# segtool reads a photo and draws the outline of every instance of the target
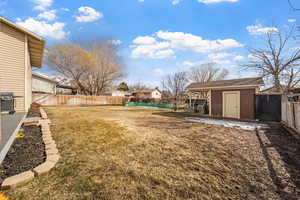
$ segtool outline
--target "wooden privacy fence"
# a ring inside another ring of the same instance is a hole
[[[93,96],[73,95],[62,95],[42,94],[34,94],[33,97],[33,102],[34,102],[38,103],[44,106],[60,106],[65,105],[69,106],[84,105],[122,105],[126,102],[126,98],[124,97],[101,96]]]
[[[297,102],[289,101],[288,97],[285,95],[283,95],[282,98],[282,119],[283,123],[293,129],[299,133],[300,133],[300,102]]]

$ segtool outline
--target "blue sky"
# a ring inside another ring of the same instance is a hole
[[[256,76],[254,72],[244,72],[239,70],[237,63],[245,61],[249,56],[244,47],[259,45],[258,37],[271,30],[275,29],[275,25],[279,27],[296,24],[300,13],[292,11],[287,0],[180,0],[68,0],[0,0],[0,14],[5,17],[21,25],[45,38],[48,45],[65,41],[106,38],[113,40],[119,47],[122,58],[126,66],[128,75],[123,79],[130,83],[142,81],[152,86],[158,85],[162,77],[169,73],[182,70],[187,70],[193,66],[212,61],[219,63],[219,66],[230,70],[230,78]],[[41,69],[41,73],[54,74],[46,66]],[[292,0],[296,4],[299,0]]]

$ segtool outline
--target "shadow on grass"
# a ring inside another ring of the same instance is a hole
[[[280,127],[274,125],[272,128],[262,133],[256,130],[256,135],[258,140],[265,160],[266,160],[271,179],[272,179],[273,183],[277,188],[277,192],[283,200],[297,200],[300,195],[300,140],[291,134],[288,133]],[[274,165],[275,162],[273,161],[271,156],[268,151],[268,148],[274,148],[279,154],[286,170],[289,175],[288,181],[279,176]],[[262,138],[263,134],[270,142],[270,144],[265,144]]]
[[[203,118],[207,118],[211,117],[207,115],[202,115],[198,113],[184,112],[179,112],[172,111],[168,112],[154,112],[153,115],[156,115],[168,117],[172,117],[176,118],[183,119],[186,117],[198,117]]]

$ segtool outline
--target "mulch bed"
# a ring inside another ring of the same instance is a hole
[[[33,103],[29,111],[28,112],[27,117],[41,117],[41,115],[39,111],[39,109],[40,105],[35,103]]]
[[[24,131],[25,137],[21,138],[16,138],[14,142],[4,160],[0,166],[0,183],[6,178],[26,171],[30,170],[43,163],[46,159],[45,148],[42,137],[42,133],[40,127],[36,126],[26,126],[28,127],[23,127]],[[29,113],[28,112],[28,117],[38,117],[39,113],[39,109],[31,109]]]

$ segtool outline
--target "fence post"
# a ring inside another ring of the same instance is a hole
[[[291,103],[292,107],[293,121],[293,128],[296,128],[296,123],[295,110],[295,104],[293,102]]]

